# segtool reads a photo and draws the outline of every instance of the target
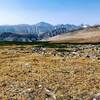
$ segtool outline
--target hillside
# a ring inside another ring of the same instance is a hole
[[[91,42],[95,43],[93,42],[100,42],[100,26],[98,25],[99,26],[94,26],[86,28],[71,32],[69,32],[59,35],[55,36],[51,38],[50,39],[49,37],[47,41],[53,42],[57,42],[60,43],[58,42],[64,43],[68,42],[69,43],[83,43],[87,42],[86,43]]]

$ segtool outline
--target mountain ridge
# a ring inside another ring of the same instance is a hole
[[[46,33],[45,32],[53,30],[56,28],[62,27],[62,25],[65,26],[67,26],[68,28],[68,25],[69,25],[70,28],[70,26],[79,27],[75,25],[70,24],[64,24],[66,25],[63,24],[59,25],[54,25],[44,22],[39,22],[39,23],[31,25],[27,24],[23,24],[13,25],[0,25],[0,33],[4,32],[8,32],[21,33],[26,33],[33,34],[37,32],[38,35],[38,32],[37,31],[45,30],[42,32]],[[42,30],[41,28],[42,26]]]
[[[64,32],[62,31],[66,30],[66,32],[72,30],[77,29],[80,27],[78,26],[67,24],[63,25],[65,24],[57,25],[52,25],[48,23],[44,22],[42,22],[32,25],[25,24],[13,25],[0,25],[0,41],[5,40],[7,41],[8,38],[8,41],[12,41],[10,40],[14,41],[17,40],[15,41],[19,40],[18,41],[20,40],[16,38],[24,36],[23,37],[25,39],[20,39],[21,41],[26,40],[27,40],[25,36],[23,35],[26,35],[28,37],[31,35],[33,38],[33,39],[28,38],[29,42],[30,41],[35,40],[39,40],[51,37],[59,34],[63,34]]]

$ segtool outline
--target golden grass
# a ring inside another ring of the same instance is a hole
[[[36,53],[32,53],[31,50],[32,46],[25,46],[23,51],[19,48],[22,46],[1,46],[0,49],[0,95],[1,100],[7,100],[12,97],[13,99],[14,100],[14,98],[18,98],[18,100],[26,100],[24,96],[19,94],[29,88],[31,88],[35,89],[35,79],[46,87],[57,91],[56,92],[55,94],[57,98],[57,100],[64,100],[64,98],[69,97],[70,97],[70,100],[80,100],[80,98],[84,98],[81,100],[89,100],[93,94],[100,92],[100,62],[99,60],[89,59],[85,59],[81,57],[76,59],[77,58],[64,58],[59,56],[55,56],[49,55],[50,56],[45,56],[41,54]],[[44,100],[44,98],[43,97],[39,97],[40,95],[38,94],[36,98],[39,98],[35,100]],[[17,91],[20,91],[20,93],[15,90],[15,88],[19,90]]]

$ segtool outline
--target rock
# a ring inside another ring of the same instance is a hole
[[[98,93],[94,95],[92,100],[100,100],[100,93]]]
[[[94,54],[87,54],[85,57],[85,58],[96,59],[96,55]]]
[[[24,63],[26,64],[22,64],[22,67],[28,68],[32,67],[32,65],[28,63]]]
[[[44,88],[45,94],[45,100],[56,100],[56,95],[55,97],[54,91],[53,91],[50,89]]]
[[[34,90],[30,88],[28,89],[27,90],[23,92],[24,97],[25,95],[26,100],[35,100],[35,96],[36,94],[35,90]]]

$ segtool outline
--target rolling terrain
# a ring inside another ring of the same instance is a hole
[[[66,43],[91,43],[100,42],[100,26],[99,25],[97,26],[88,27],[83,29],[82,29],[70,32],[65,33],[60,35],[55,36],[48,39],[46,40],[51,42]]]

